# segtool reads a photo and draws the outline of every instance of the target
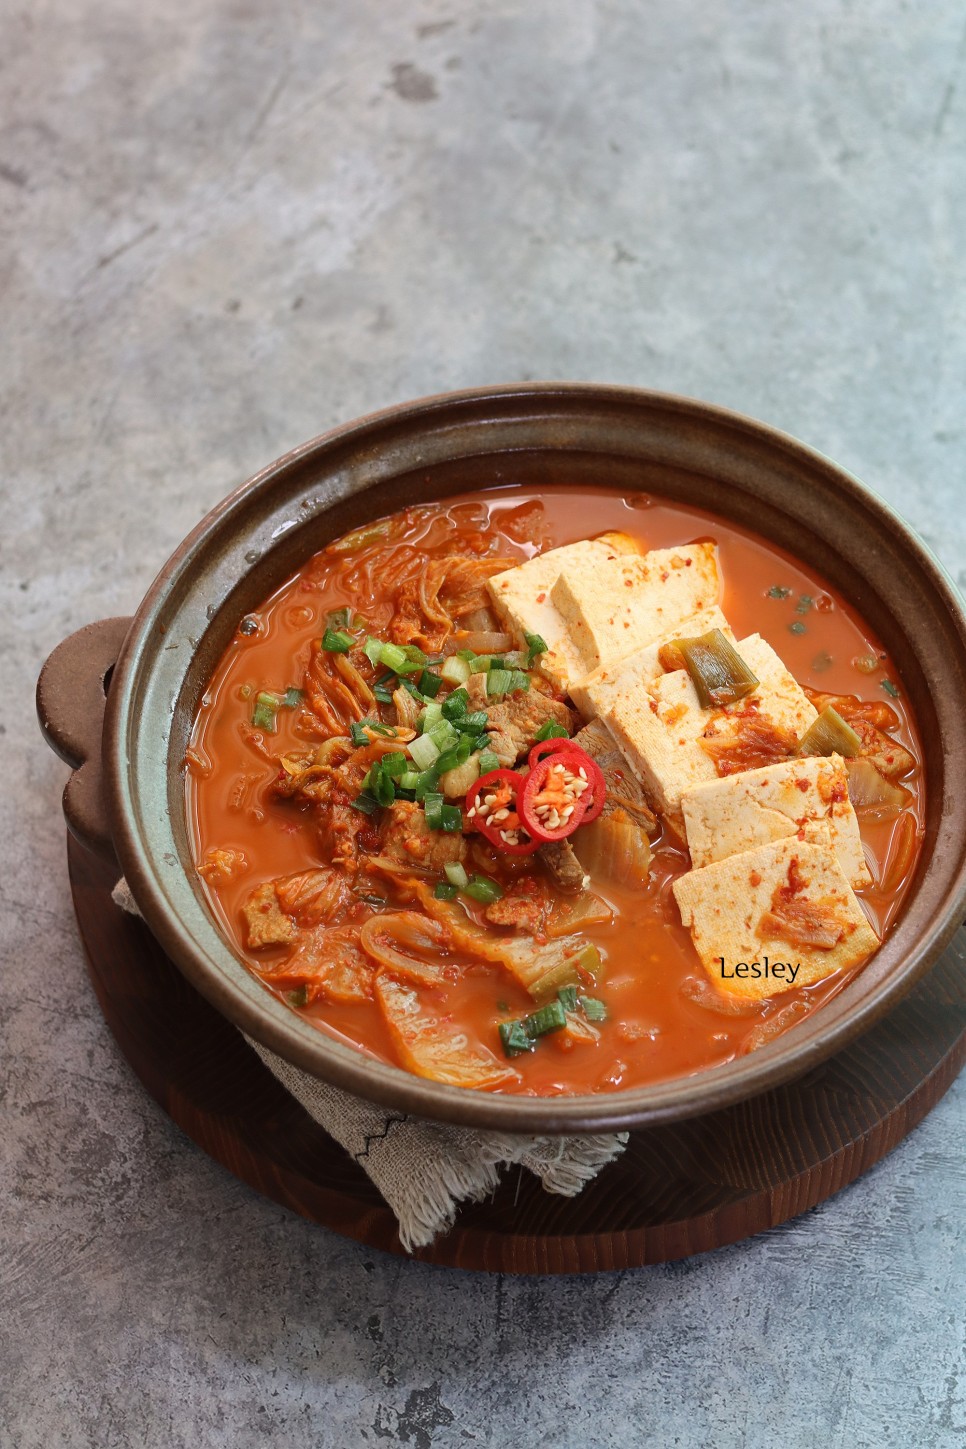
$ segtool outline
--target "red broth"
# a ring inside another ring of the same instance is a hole
[[[884,823],[859,818],[873,885],[856,893],[881,939],[895,925],[914,872],[923,835],[924,779],[919,738],[905,691],[880,642],[855,610],[813,570],[768,542],[705,512],[649,495],[561,488],[535,492],[504,487],[412,510],[390,549],[412,548],[433,556],[459,552],[461,535],[484,529],[497,541],[499,554],[524,560],[535,553],[612,529],[629,533],[649,549],[715,540],[724,584],[721,605],[737,637],[760,632],[804,687],[890,705],[897,723],[889,731],[918,761],[901,783],[910,793],[908,807]],[[369,549],[360,555],[320,552],[256,611],[257,633],[238,633],[220,661],[198,713],[185,766],[188,815],[196,864],[213,848],[241,851],[250,866],[227,882],[204,884],[212,910],[237,955],[258,975],[285,953],[246,950],[240,910],[260,882],[324,864],[310,812],[272,797],[278,755],[310,743],[298,735],[295,711],[279,711],[278,735],[260,740],[250,729],[251,687],[280,690],[298,684],[328,612],[347,605],[366,616],[374,634],[389,621]],[[500,1089],[542,1095],[614,1091],[688,1074],[728,1062],[827,1002],[850,978],[845,972],[732,1013],[710,989],[670,891],[673,880],[690,867],[687,852],[661,832],[656,836],[648,891],[590,884],[614,909],[613,921],[586,931],[604,959],[607,1015],[596,1043],[571,1045],[547,1035],[536,1050],[514,1060],[520,1080]],[[434,1007],[470,1036],[499,1052],[498,1023],[534,1009],[530,997],[500,967],[461,961],[449,972],[453,979],[434,991]],[[376,1004],[325,1001],[300,1009],[316,1028],[388,1062],[399,1059]],[[364,917],[373,909],[361,902],[356,913]]]

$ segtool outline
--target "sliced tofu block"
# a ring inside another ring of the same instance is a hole
[[[759,679],[759,685],[749,696],[723,709],[703,709],[687,671],[681,670],[659,675],[648,685],[639,685],[621,695],[604,718],[632,769],[637,773],[651,802],[684,840],[685,832],[681,803],[683,792],[708,781],[787,757],[817,715],[815,709],[774,650],[756,634],[738,642],[737,650]]]
[[[878,936],[869,924],[829,844],[819,844],[790,839],[759,846],[680,876],[673,887],[684,925],[688,928],[705,971],[714,988],[729,996],[759,999],[818,982],[832,973],[853,968],[863,962],[878,946]]]
[[[732,644],[736,642],[725,615],[718,606],[714,605],[682,620],[666,633],[621,659],[601,666],[583,678],[572,680],[570,690],[572,699],[586,721],[606,714],[619,697],[639,683],[646,684],[663,672],[659,659],[659,650],[678,637],[696,637],[718,628]]]
[[[570,637],[568,627],[552,602],[551,592],[564,567],[590,572],[626,554],[641,556],[636,541],[626,534],[608,533],[597,539],[584,540],[548,551],[491,578],[487,587],[499,615],[522,640],[526,633],[540,634],[548,646],[547,652],[537,659],[537,667],[559,690],[569,690],[570,679],[587,674],[589,666]]]
[[[872,877],[865,860],[857,819],[848,794],[848,777],[844,761],[838,755],[827,758],[813,757],[789,760],[710,781],[685,791],[681,801],[692,864],[696,869],[763,843],[790,837],[810,838],[810,827],[817,822],[827,822],[833,849],[847,879],[854,888],[870,884]]]
[[[566,623],[577,651],[587,662],[586,673],[623,658],[675,629],[681,621],[718,603],[719,585],[716,546],[710,542],[670,549],[651,551],[642,556],[622,555],[602,562],[566,563],[551,590],[551,600]]]

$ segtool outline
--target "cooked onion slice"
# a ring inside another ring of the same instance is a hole
[[[648,837],[623,809],[618,809],[603,814],[588,825],[581,826],[572,837],[572,846],[583,869],[594,879],[629,886],[645,887],[649,877],[651,853]]]
[[[443,981],[441,955],[447,951],[450,936],[443,925],[416,912],[410,911],[372,916],[363,926],[360,935],[360,943],[373,959],[409,981],[424,985],[437,985]]]
[[[404,1066],[417,1075],[450,1085],[484,1090],[497,1088],[520,1078],[519,1074],[508,1064],[480,1044],[470,1042],[466,1035],[436,1013],[410,985],[381,972],[376,978],[375,989],[376,998]]]
[[[910,798],[908,791],[887,781],[872,762],[867,757],[847,760],[849,797],[855,809],[884,814],[900,810],[905,807]]]

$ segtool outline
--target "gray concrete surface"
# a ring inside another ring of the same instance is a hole
[[[77,624],[129,610],[182,534],[232,486],[294,443],[369,409],[447,387],[539,377],[614,380],[694,394],[761,417],[831,454],[888,496],[964,584],[966,221],[963,9],[949,0],[775,0],[775,4],[613,0],[418,0],[259,4],[255,1],[7,0],[0,84],[1,679],[2,1087],[0,1290],[0,1444],[5,1449],[129,1446],[625,1446],[956,1446],[966,1441],[964,1083],[890,1159],[816,1212],[750,1243],[668,1268],[576,1280],[501,1280],[388,1260],[300,1221],[241,1186],[185,1140],[135,1082],[102,1023],[87,983],[68,898],[59,798],[65,771],[40,743],[31,714],[34,679],[45,654]]]

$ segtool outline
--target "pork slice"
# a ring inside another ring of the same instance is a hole
[[[576,733],[574,740],[595,762],[603,773],[607,792],[604,807],[604,814],[621,809],[629,818],[649,835],[655,833],[657,826],[656,817],[647,805],[642,785],[630,768],[603,721],[596,719]]]
[[[536,853],[556,885],[565,894],[576,895],[583,891],[589,882],[589,878],[577,858],[569,839],[559,841],[549,842],[541,846]]]
[[[433,830],[427,825],[424,809],[413,801],[397,801],[386,812],[379,855],[383,862],[393,862],[407,867],[435,871],[442,870],[445,863],[461,861],[467,847],[460,832]]]
[[[553,723],[565,729],[569,735],[578,721],[575,712],[566,705],[535,689],[519,692],[486,709],[490,734],[490,746],[503,767],[511,767],[534,744],[536,736],[546,724]]]

